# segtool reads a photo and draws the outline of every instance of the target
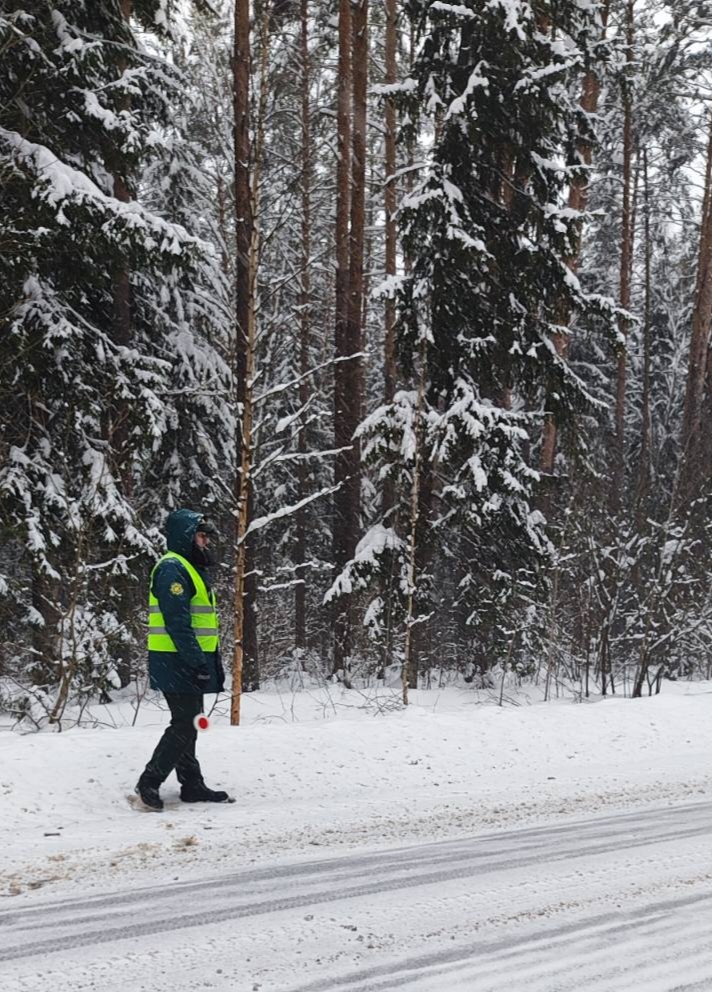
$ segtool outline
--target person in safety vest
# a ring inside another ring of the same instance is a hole
[[[174,769],[181,787],[180,797],[185,802],[227,802],[230,798],[226,792],[209,789],[205,784],[195,752],[197,733],[195,721],[203,709],[203,693],[220,693],[225,685],[219,645],[219,628],[215,595],[210,586],[207,568],[214,563],[209,550],[210,537],[217,534],[216,528],[199,513],[182,508],[169,514],[166,524],[167,551],[152,569],[149,586],[148,640],[150,685],[164,694],[171,713],[171,720],[139,780],[135,791],[146,808],[159,811],[164,807],[158,789]]]

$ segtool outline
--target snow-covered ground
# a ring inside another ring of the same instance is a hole
[[[243,726],[231,729],[219,711],[197,748],[208,784],[228,788],[238,800],[230,806],[182,806],[174,779],[165,784],[163,814],[137,813],[127,798],[167,719],[157,701],[144,702],[136,721],[128,700],[93,710],[102,727],[38,734],[0,733],[0,989],[62,992],[215,989],[227,992],[406,989],[535,992],[666,992],[712,988],[712,684],[677,683],[653,699],[539,702],[522,694],[502,708],[461,687],[414,694],[408,710],[398,710],[384,691],[377,697],[330,688],[250,694],[243,700]]]

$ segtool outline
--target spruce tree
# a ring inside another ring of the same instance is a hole
[[[612,307],[603,299],[586,295],[566,263],[578,235],[579,215],[566,208],[567,185],[583,168],[577,150],[592,125],[578,109],[576,95],[586,63],[588,38],[597,37],[594,9],[573,3],[524,2],[499,6],[475,0],[457,4],[413,0],[406,6],[420,42],[412,73],[400,89],[410,125],[426,135],[416,185],[400,206],[405,255],[412,259],[412,273],[401,282],[398,333],[402,373],[415,384],[365,423],[366,449],[380,465],[381,478],[400,476],[401,509],[392,515],[398,537],[379,543],[385,554],[399,548],[402,575],[405,535],[418,429],[423,437],[416,545],[421,550],[414,578],[421,592],[413,623],[422,631],[456,630],[460,645],[471,643],[474,632],[482,658],[508,657],[514,637],[520,646],[528,643],[534,607],[541,599],[541,568],[550,553],[543,517],[534,506],[537,473],[531,468],[544,400],[561,427],[574,428],[576,413],[596,407],[596,401],[553,345],[562,300],[570,314],[597,315],[610,327]],[[443,654],[444,632],[437,653],[426,645],[419,652],[421,669]],[[418,380],[424,380],[422,408],[418,403]]]
[[[80,678],[88,688],[111,676],[118,642],[130,640],[123,574],[144,578],[141,555],[153,551],[163,511],[179,496],[162,489],[165,470],[180,480],[180,501],[209,497],[216,481],[206,478],[223,457],[205,450],[221,441],[217,405],[206,399],[225,383],[224,369],[200,343],[215,315],[200,304],[200,285],[210,283],[214,262],[204,243],[182,226],[141,204],[139,182],[142,171],[170,134],[172,106],[179,98],[182,78],[153,43],[149,51],[136,34],[139,29],[166,36],[173,22],[171,5],[162,0],[131,3],[51,1],[17,7],[0,18],[3,71],[0,81],[0,230],[0,390],[5,410],[0,443],[0,520],[17,553],[12,596],[21,605],[15,666],[28,666],[42,686],[61,685],[51,713],[57,719],[72,682]],[[182,445],[169,451],[166,440],[179,431]]]

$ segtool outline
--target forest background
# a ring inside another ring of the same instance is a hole
[[[0,705],[22,719],[60,724],[67,706],[145,679],[145,590],[167,512],[182,505],[200,509],[217,522],[223,536],[218,577],[226,658],[245,692],[287,672],[356,685],[381,681],[407,689],[458,679],[481,686],[506,673],[543,682],[546,697],[560,691],[636,694],[658,690],[663,677],[711,677],[712,623],[709,507],[712,490],[712,112],[712,3],[688,0],[379,0],[2,0],[0,14]]]

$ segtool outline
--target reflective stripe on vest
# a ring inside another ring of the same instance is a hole
[[[219,629],[215,593],[209,593],[201,575],[188,560],[174,552],[167,552],[156,564],[151,573],[149,588],[148,632],[148,650],[154,652],[177,653],[177,649],[165,626],[165,622],[157,599],[153,592],[153,580],[156,569],[166,560],[175,559],[186,569],[193,583],[195,591],[190,603],[191,626],[201,648],[204,652],[215,652],[218,646]]]

